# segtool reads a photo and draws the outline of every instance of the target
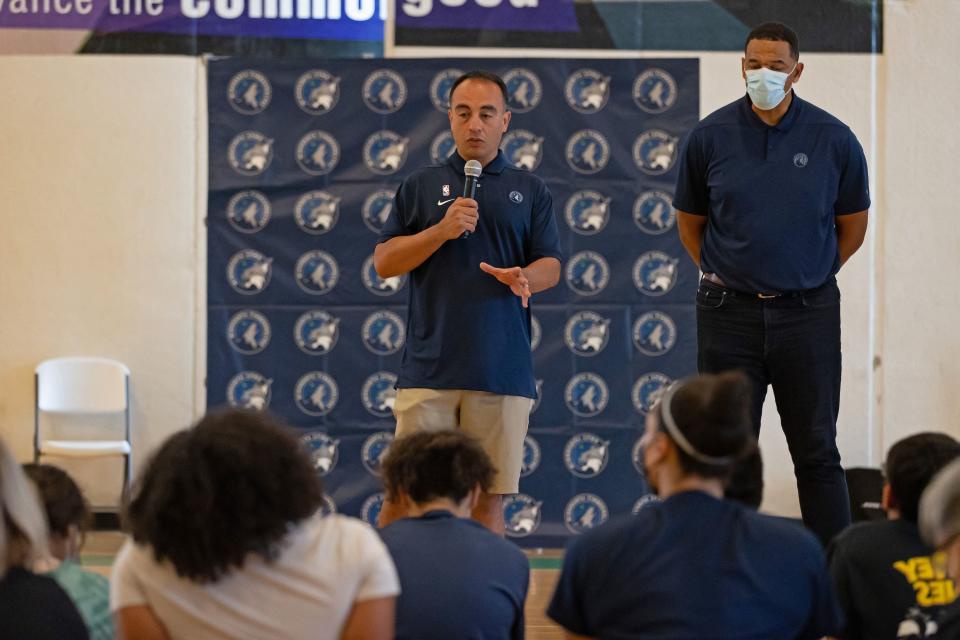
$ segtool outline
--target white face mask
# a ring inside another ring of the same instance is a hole
[[[784,87],[787,79],[796,68],[796,64],[794,69],[785,73],[772,70],[764,67],[745,71],[747,92],[753,104],[762,110],[769,110],[774,108],[782,102],[786,95]]]

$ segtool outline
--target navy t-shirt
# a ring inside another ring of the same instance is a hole
[[[850,128],[826,112],[794,95],[788,110],[777,126],[769,127],[754,113],[748,96],[719,109],[700,122],[688,136],[681,157],[673,206],[680,211],[709,217],[701,251],[701,270],[719,275],[730,288],[752,292],[787,292],[816,288],[827,282],[840,268],[834,216],[866,211],[870,205],[867,168],[862,148]]]
[[[661,503],[651,503],[636,515],[613,520],[573,541],[567,551],[559,583],[547,613],[553,619],[574,634],[607,639],[658,638],[707,640],[713,638],[771,640],[793,638],[817,638],[841,631],[842,618],[832,590],[822,549],[816,538],[800,526],[784,520],[759,514],[738,504],[714,498],[702,492],[689,491],[672,496]]]
[[[399,520],[379,531],[396,565],[401,585],[396,614],[396,640],[491,640],[524,637],[524,609],[529,577],[529,564],[525,556],[515,545],[495,535],[474,521],[457,517],[449,511],[439,510],[425,513],[420,517]]]

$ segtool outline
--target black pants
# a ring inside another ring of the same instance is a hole
[[[747,374],[754,386],[752,418],[755,431],[759,437],[761,412],[768,385],[772,386],[782,425],[794,466],[803,521],[825,544],[851,522],[850,509],[845,477],[836,443],[836,425],[839,408],[841,376],[840,319],[840,292],[833,278],[826,285],[799,295],[766,299],[730,290],[703,280],[697,293],[698,367],[703,374],[738,369]]]

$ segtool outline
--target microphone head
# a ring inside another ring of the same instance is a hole
[[[480,162],[476,160],[470,160],[465,163],[464,171],[466,176],[470,176],[476,178],[480,178],[482,171],[482,166]]]

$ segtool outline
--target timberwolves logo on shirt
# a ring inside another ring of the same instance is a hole
[[[570,317],[565,326],[565,343],[570,350],[577,355],[584,356],[592,356],[601,352],[607,345],[611,320],[591,311],[581,311]]]
[[[375,311],[368,316],[362,325],[361,334],[364,344],[369,351],[381,356],[391,355],[400,350],[405,340],[405,326],[400,316],[392,311]]]
[[[296,147],[296,159],[298,164],[304,172],[316,176],[329,174],[336,167],[340,158],[340,148],[336,138],[324,131],[316,130],[308,133],[301,138]]]
[[[658,311],[650,311],[640,316],[633,325],[633,341],[638,350],[646,355],[655,357],[663,355],[672,349],[677,339],[677,330],[676,325],[670,316]]]
[[[635,409],[640,413],[645,415],[654,405],[672,381],[669,377],[662,373],[656,372],[652,372],[642,375],[634,384],[631,395]]]
[[[271,338],[271,328],[266,316],[254,310],[244,310],[236,313],[229,320],[227,330],[228,339],[234,350],[246,355],[252,355],[262,352],[268,345]]]
[[[564,521],[568,529],[575,534],[580,534],[603,524],[609,516],[609,511],[604,501],[596,495],[588,493],[584,493],[573,497],[567,504],[564,510]]]
[[[541,341],[542,332],[540,323],[536,316],[531,314],[531,352],[536,350]]]
[[[363,158],[368,169],[374,173],[382,175],[390,175],[399,170],[405,164],[410,139],[388,130],[382,130],[369,136],[363,146]]]
[[[361,518],[371,526],[376,527],[385,498],[385,492],[379,492],[368,497],[362,504],[360,514]]]
[[[539,527],[541,522],[543,502],[521,493],[521,494],[506,495],[503,499],[503,510],[506,535],[513,537],[525,537],[535,532]]]
[[[538,167],[542,159],[544,138],[524,129],[518,129],[504,135],[501,144],[501,148],[509,162],[516,168],[533,171]]]
[[[643,496],[635,502],[631,510],[632,515],[637,515],[647,506],[658,503],[662,500],[657,495],[652,493]]]
[[[794,155],[793,160],[794,165],[798,168],[804,168],[808,163],[808,156],[804,153],[801,152]]]
[[[243,250],[234,254],[228,263],[227,270],[228,281],[233,289],[239,293],[247,295],[257,294],[267,287],[271,279],[271,266],[273,260],[254,250]]]
[[[248,176],[254,176],[263,172],[271,163],[273,156],[273,146],[274,140],[257,131],[244,131],[233,138],[228,148],[228,160],[232,168],[238,173]]]
[[[315,470],[320,476],[325,476],[336,466],[339,456],[339,448],[340,440],[332,438],[326,434],[317,432],[307,434],[301,437],[301,443],[309,455]]]
[[[324,70],[311,70],[300,76],[295,87],[295,96],[297,103],[302,110],[311,115],[322,115],[332,110],[336,105],[340,96],[340,84],[341,78],[335,76]]]
[[[397,376],[388,372],[380,371],[369,376],[362,386],[361,397],[364,407],[372,414],[379,417],[388,417],[392,415],[397,391],[394,387],[397,381]]]
[[[449,107],[449,103],[450,91],[455,80],[464,74],[460,69],[450,68],[441,71],[436,74],[431,81],[429,90],[432,103],[437,110],[445,113]]]
[[[670,196],[662,191],[646,191],[639,195],[634,204],[633,213],[634,223],[644,232],[653,235],[660,235],[673,227],[676,215],[671,203]]]
[[[540,464],[542,455],[539,443],[532,437],[528,435],[524,438],[522,457],[522,464],[520,472],[520,477],[525,477],[530,475],[536,471]]]
[[[535,412],[539,408],[543,395],[543,389],[544,379],[535,379],[535,387],[536,397],[530,411],[531,414]]]
[[[583,69],[573,73],[567,80],[565,87],[565,96],[568,103],[573,109],[581,113],[591,114],[600,111],[606,105],[610,92],[610,82],[611,78],[591,69]]]
[[[297,320],[294,330],[294,338],[297,345],[301,350],[309,355],[324,355],[330,352],[337,343],[339,335],[339,325],[340,319],[323,310],[316,310],[303,313]]]
[[[227,218],[232,227],[239,232],[253,234],[264,228],[270,219],[271,213],[270,203],[263,193],[253,190],[246,190],[238,193],[231,197],[226,209]]]
[[[568,261],[565,271],[565,278],[568,285],[573,291],[581,295],[590,296],[600,293],[608,283],[610,275],[609,265],[603,256],[593,251],[583,251],[576,254]]]
[[[367,196],[362,206],[361,211],[363,222],[373,232],[379,234],[389,217],[393,207],[395,191],[380,189]]]
[[[332,377],[322,371],[313,371],[305,374],[298,380],[294,393],[294,399],[298,408],[307,415],[316,416],[325,416],[336,406],[339,396],[338,386]]]
[[[449,131],[443,131],[434,137],[430,145],[430,156],[433,164],[443,164],[451,155],[456,147],[454,139]]]
[[[255,371],[242,371],[234,376],[228,383],[226,395],[228,403],[234,407],[250,410],[261,411],[269,406],[271,395],[272,380]]]
[[[575,232],[582,235],[594,235],[600,232],[606,225],[609,219],[611,198],[607,197],[596,191],[588,190],[583,190],[574,193],[568,199],[565,206],[565,218],[569,227]]]
[[[329,495],[324,494],[322,499],[322,503],[320,508],[320,512],[321,516],[328,516],[337,513],[337,505]]]
[[[394,437],[392,433],[384,431],[373,434],[368,437],[362,445],[361,454],[363,465],[370,473],[376,476],[380,475],[382,461],[388,450],[390,445],[393,441]]]
[[[408,275],[394,276],[386,278],[381,278],[377,273],[374,264],[372,253],[365,261],[362,268],[362,279],[365,287],[372,293],[379,296],[389,296],[395,294],[404,287],[407,281]]]
[[[314,295],[324,295],[334,288],[339,278],[339,267],[332,255],[324,251],[317,250],[305,253],[298,260],[295,266],[295,279],[299,287],[307,293]]]
[[[642,293],[652,296],[660,296],[670,291],[676,283],[677,276],[678,260],[672,258],[668,255],[659,251],[650,251],[641,255],[635,263],[633,270],[633,277],[635,285]]]
[[[609,143],[600,132],[595,130],[586,129],[577,132],[570,137],[567,143],[565,156],[570,167],[581,174],[594,174],[605,168],[609,160],[610,152]]]
[[[516,68],[509,71],[502,77],[507,88],[507,106],[512,112],[523,113],[528,112],[537,107],[541,101],[542,93],[542,83],[536,74],[526,68]]]
[[[609,399],[609,393],[607,385],[603,378],[593,373],[581,373],[573,376],[568,382],[565,388],[564,398],[567,406],[571,412],[580,417],[593,417],[600,414],[606,407]]]
[[[228,101],[233,108],[240,113],[247,115],[253,115],[261,112],[269,105],[272,94],[271,86],[267,78],[262,73],[252,70],[247,70],[238,73],[230,80],[227,91]]]
[[[382,114],[396,113],[405,103],[407,95],[407,88],[404,79],[397,73],[391,70],[382,69],[373,72],[366,79],[363,85],[362,92],[364,101],[369,108],[375,112]]]
[[[660,68],[651,68],[638,75],[633,84],[633,99],[639,108],[649,113],[659,114],[668,110],[675,104],[678,94],[677,83],[670,74]]]
[[[305,232],[314,235],[321,235],[327,232],[335,226],[339,217],[340,197],[336,197],[325,191],[311,191],[299,198],[294,207],[294,214],[297,225]]]
[[[679,138],[671,135],[661,130],[653,130],[644,131],[637,138],[633,147],[633,155],[636,166],[645,173],[653,175],[660,175],[669,171],[673,166],[677,157]]]
[[[582,433],[574,436],[568,441],[564,449],[564,461],[567,468],[573,475],[583,478],[590,478],[599,475],[606,467],[609,457],[610,441],[602,439],[592,433]]]

